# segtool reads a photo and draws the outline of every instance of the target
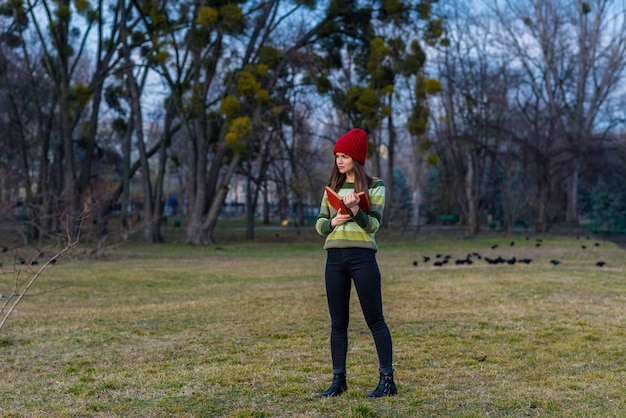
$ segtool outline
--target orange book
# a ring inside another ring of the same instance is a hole
[[[344,204],[342,197],[336,192],[328,186],[325,187],[329,202],[338,212],[340,211],[345,214],[350,212],[349,208]],[[369,212],[370,208],[369,202],[367,197],[364,192],[359,192],[358,195],[360,198],[359,202],[359,206],[365,213]]]

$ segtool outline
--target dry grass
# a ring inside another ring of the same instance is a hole
[[[331,379],[328,348],[328,319],[323,282],[324,253],[319,239],[309,231],[297,236],[287,228],[277,236],[270,232],[251,244],[237,240],[208,248],[195,248],[181,244],[123,247],[107,252],[105,260],[75,259],[48,269],[33,291],[41,294],[25,298],[0,334],[0,413],[4,416],[26,417],[45,416],[65,417],[88,416],[160,417],[164,416],[295,417],[453,416],[457,417],[516,416],[620,416],[626,405],[622,384],[626,379],[625,333],[626,265],[624,251],[606,241],[596,248],[592,239],[584,251],[576,237],[544,237],[541,247],[535,247],[535,238],[517,237],[513,248],[506,239],[492,236],[471,240],[433,235],[401,238],[381,235],[379,261],[382,270],[386,317],[393,334],[399,396],[375,401],[365,397],[377,381],[376,354],[354,295],[349,358],[349,392],[337,399],[321,400],[315,395],[325,389]],[[455,265],[453,260],[470,252],[491,256],[534,258],[530,265],[489,265],[479,259],[472,265]],[[450,264],[435,268],[432,263],[437,253],[452,255]],[[0,274],[0,292],[10,286],[12,276]],[[556,257],[563,262],[556,267],[548,262]],[[603,268],[594,265],[600,258],[608,263]],[[422,255],[433,257],[425,264]]]

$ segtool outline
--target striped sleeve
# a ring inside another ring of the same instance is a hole
[[[331,233],[333,229],[330,222],[331,220],[331,210],[334,210],[334,216],[338,213],[331,206],[328,200],[326,192],[324,191],[319,213],[316,221],[315,228],[319,235],[326,236]]]

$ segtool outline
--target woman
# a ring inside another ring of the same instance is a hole
[[[347,390],[346,373],[346,360],[348,344],[349,302],[352,280],[355,286],[365,320],[372,334],[378,355],[380,377],[378,385],[368,396],[372,398],[395,395],[397,391],[393,378],[392,351],[392,339],[383,315],[380,273],[375,256],[378,249],[375,239],[375,234],[379,228],[385,201],[385,187],[383,181],[369,176],[364,167],[368,149],[368,135],[362,129],[352,129],[340,138],[334,147],[335,163],[330,178],[329,187],[339,193],[350,213],[342,213],[331,206],[325,192],[316,224],[317,233],[326,237],[324,248],[327,252],[325,275],[326,292],[331,322],[330,344],[333,372],[333,384],[320,396],[325,397],[337,396]],[[371,208],[366,212],[359,207],[359,199],[368,199]]]

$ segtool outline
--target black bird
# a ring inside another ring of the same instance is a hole
[[[515,264],[517,260],[515,259],[517,258],[513,257],[505,261],[507,262],[507,263],[511,265]]]
[[[584,251],[587,247],[585,245],[581,245],[581,247]]]
[[[534,245],[537,247],[541,247],[541,244],[542,243],[538,242]]]
[[[413,266],[418,266],[418,261],[416,260],[414,261],[413,262]]]
[[[472,255],[479,259],[481,259],[481,255],[479,253],[475,252],[473,252]]]
[[[32,262],[31,260],[31,265],[33,266],[38,265],[38,261],[37,260],[33,260]]]
[[[423,256],[423,260],[424,262],[428,262],[430,261],[430,257],[426,256]]]
[[[549,262],[552,264],[556,266],[557,265],[561,263],[559,260],[553,259]]]
[[[442,254],[436,254],[436,258],[441,258],[442,256]]]
[[[599,245],[600,247],[600,243],[595,243],[594,246],[598,247]]]
[[[514,240],[513,242],[512,240],[510,243],[510,246],[514,246],[515,244]]]
[[[493,244],[495,245],[492,245],[491,249],[495,249],[499,246],[497,244]]]
[[[484,260],[489,264],[496,264],[496,261],[495,260],[488,257],[484,257]]]
[[[523,259],[518,260],[518,262],[522,263],[529,264],[532,262],[532,259],[525,258]]]
[[[0,247],[2,248],[2,251],[3,253],[8,251],[8,248],[4,246]]]
[[[444,263],[440,261],[436,261],[435,263],[434,261],[434,265],[440,267],[438,266],[443,266]]]
[[[55,258],[54,258],[50,260],[50,264],[56,264],[57,260],[56,256]]]
[[[19,259],[20,264],[24,265],[26,262],[26,260],[22,258]]]
[[[606,265],[606,262],[602,261],[598,261],[597,263],[596,261],[596,266],[600,267],[604,267],[602,266]]]
[[[459,259],[455,260],[455,263],[458,265],[466,264],[470,265],[473,264],[470,254],[468,254],[465,259]]]

